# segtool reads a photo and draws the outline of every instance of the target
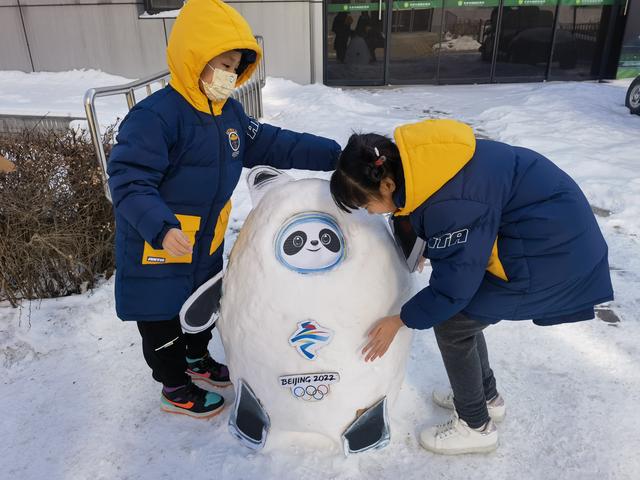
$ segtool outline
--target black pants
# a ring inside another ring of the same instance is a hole
[[[476,428],[485,424],[489,419],[486,402],[497,395],[496,382],[489,364],[488,354],[485,340],[482,330],[489,325],[468,318],[460,313],[434,328],[437,341],[454,395],[454,404],[459,417],[472,427]]]
[[[185,372],[187,367],[186,356],[193,358],[203,357],[208,351],[208,344],[212,337],[212,327],[197,334],[184,334],[181,329],[179,320],[176,316],[173,320],[137,322],[138,328],[142,337],[142,346],[144,358],[152,371],[153,378],[167,387],[176,387],[187,383],[188,377]]]

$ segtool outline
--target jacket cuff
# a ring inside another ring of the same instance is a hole
[[[434,325],[429,320],[427,315],[414,299],[411,299],[401,307],[400,317],[404,324],[409,328],[422,330],[430,328]]]
[[[331,170],[335,170],[337,166],[338,161],[342,152],[341,146],[334,141],[335,147],[335,148],[332,153],[333,156]]]
[[[164,222],[163,227],[150,244],[153,248],[158,250],[163,248],[162,244],[165,237],[169,230],[173,228],[180,228],[180,225],[175,225]]]
[[[162,240],[164,239],[164,234],[171,228],[180,228],[180,224],[176,217],[168,209],[165,213],[163,206],[158,206],[144,213],[136,228],[145,241],[149,243],[154,249],[161,249]]]

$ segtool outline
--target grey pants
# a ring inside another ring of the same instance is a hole
[[[458,314],[433,328],[454,395],[454,404],[459,417],[471,427],[476,428],[485,424],[489,419],[486,402],[497,395],[496,382],[489,362],[486,344],[482,330],[489,325],[468,318],[462,314]]]

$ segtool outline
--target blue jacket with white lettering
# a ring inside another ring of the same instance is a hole
[[[222,269],[224,238],[231,208],[230,198],[239,180],[242,168],[265,164],[284,169],[333,170],[341,147],[334,141],[308,134],[298,133],[259,123],[245,114],[241,104],[229,98],[218,115],[198,111],[170,85],[139,103],[124,119],[108,163],[109,182],[116,214],[116,311],[122,320],[167,320],[176,316],[184,302],[195,289]],[[162,241],[169,228],[181,227],[194,244],[193,255],[170,257],[161,247]]]
[[[476,140],[469,126],[449,120],[430,120],[397,128],[395,135],[402,159],[405,182],[393,196],[399,208],[397,215],[408,215],[416,233],[427,241],[425,256],[431,260],[432,272],[429,285],[407,302],[401,310],[401,318],[407,326],[420,329],[433,327],[461,312],[471,318],[491,324],[504,319],[518,320],[531,319],[537,324],[548,325],[594,318],[594,305],[613,299],[607,256],[607,246],[586,198],[575,182],[564,172],[542,155],[530,150],[487,140]]]

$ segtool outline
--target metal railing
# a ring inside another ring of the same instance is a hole
[[[152,94],[152,85],[159,84],[162,89],[166,86],[170,78],[169,70],[165,71],[125,84],[106,87],[90,88],[84,95],[84,106],[90,134],[100,168],[105,195],[110,202],[111,197],[107,181],[107,159],[103,143],[95,102],[97,98],[124,95],[129,110],[135,106],[138,100],[136,92],[142,90],[148,96]],[[251,80],[234,90],[232,97],[240,102],[248,115],[259,118],[263,115],[261,91],[266,82],[264,55]],[[262,36],[255,36],[257,40],[264,52],[264,44]]]

